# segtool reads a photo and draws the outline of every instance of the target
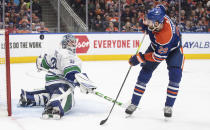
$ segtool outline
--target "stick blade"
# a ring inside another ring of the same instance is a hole
[[[105,124],[108,118],[106,118],[106,119],[101,121],[100,124],[101,125]]]

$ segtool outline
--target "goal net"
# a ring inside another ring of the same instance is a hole
[[[2,30],[0,30],[0,115],[6,115],[11,116],[12,112],[11,111],[11,91],[10,74],[10,58],[9,39],[9,35],[8,31]]]

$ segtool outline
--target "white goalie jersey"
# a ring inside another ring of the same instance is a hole
[[[49,69],[57,74],[59,74],[66,78],[67,79],[71,81],[74,81],[75,77],[74,76],[75,73],[79,73],[81,72],[81,68],[82,62],[80,58],[75,54],[68,50],[64,49],[58,49],[51,52],[45,53],[37,59],[37,68],[41,70],[42,68]],[[46,83],[50,83],[55,82],[55,84],[58,80],[55,75],[50,75],[46,76]],[[48,86],[48,84],[45,85]],[[60,82],[62,82],[61,80]],[[65,82],[64,80],[63,82]]]

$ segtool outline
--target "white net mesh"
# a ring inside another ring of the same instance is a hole
[[[6,71],[5,56],[6,58],[5,53],[5,48],[4,50],[5,46],[4,48],[5,39],[4,30],[0,30],[0,115],[7,115],[7,98],[6,94],[7,96],[6,91]]]

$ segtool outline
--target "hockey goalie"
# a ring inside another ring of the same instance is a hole
[[[76,87],[80,87],[81,92],[86,93],[92,93],[96,87],[93,82],[89,80],[89,79],[85,73],[81,73],[81,65],[82,61],[77,57],[76,52],[76,38],[71,34],[65,34],[60,44],[60,48],[56,49],[50,53],[46,53],[43,55],[37,58],[36,64],[38,71],[48,71],[45,78],[46,83],[44,89],[29,91],[21,90],[20,98],[19,102],[19,106],[24,107],[43,106],[44,110],[42,114],[42,119],[48,119],[50,118],[55,119],[59,119],[71,110],[74,105],[74,90]]]

